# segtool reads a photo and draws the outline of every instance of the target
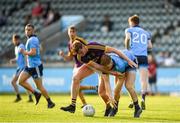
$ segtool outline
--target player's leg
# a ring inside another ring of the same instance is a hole
[[[87,106],[87,103],[84,97],[84,95],[82,91],[85,90],[94,90],[98,91],[97,88],[98,90],[98,86],[86,86],[80,85],[79,94],[80,99],[83,105],[81,108],[83,108],[86,104]]]
[[[76,106],[76,102],[77,96],[79,92],[80,84],[81,80],[94,73],[94,71],[86,66],[87,65],[82,65],[74,74],[72,79],[71,88],[71,104],[69,106],[65,107],[61,107],[60,109],[66,111],[70,111],[68,112],[74,113],[75,111]]]
[[[28,102],[33,102],[32,93],[31,92],[27,90],[28,97],[28,99],[29,97]]]
[[[105,111],[104,116],[108,116],[112,108],[110,104],[108,95],[106,94],[105,85],[104,81],[101,75],[99,75],[99,82],[98,93],[101,97],[102,98],[106,105],[106,107]]]
[[[146,107],[145,106],[145,98],[147,93],[148,81],[148,69],[146,67],[142,67],[139,69],[140,75],[141,89],[141,93],[142,97],[141,106],[144,111]]]
[[[44,87],[42,83],[42,78],[41,77],[39,78],[33,78],[34,82],[35,82],[37,87],[40,91],[41,93],[46,99],[48,103],[48,108],[53,108],[55,105],[56,104],[52,102],[48,94],[48,93]]]
[[[134,117],[139,117],[142,112],[141,108],[140,107],[138,102],[138,98],[136,93],[134,89],[134,85],[133,87],[135,81],[136,75],[135,71],[130,71],[126,73],[126,75],[125,86],[129,93],[133,101],[134,106],[135,108]]]
[[[27,84],[27,78],[28,80],[31,76],[31,75],[24,71],[22,71],[18,79],[20,85],[31,92],[34,93],[35,91],[31,86],[28,82]]]
[[[82,86],[80,86],[79,93],[79,97],[82,103],[83,104],[81,108],[83,108],[86,104],[87,106],[87,103],[84,97],[84,95],[82,91]]]
[[[20,85],[29,91],[34,94],[36,101],[36,103],[37,105],[41,96],[42,95],[38,92],[34,90],[36,89],[33,89],[29,83],[28,84],[27,79],[31,77],[30,73],[32,73],[32,70],[27,68],[24,68],[26,69],[22,71],[19,76],[18,80]]]
[[[115,116],[118,111],[119,100],[120,98],[120,93],[122,89],[123,84],[124,84],[125,79],[125,75],[124,77],[115,77],[115,83],[114,94],[114,98],[116,102],[116,107],[112,109],[111,110],[109,114],[110,118],[111,117]]]
[[[18,78],[19,77],[15,74],[12,79],[11,83],[13,87],[16,94],[16,100],[15,98],[14,102],[19,102],[21,99],[18,87],[17,82]]]
[[[80,88],[81,92],[83,90],[97,90],[99,88],[96,86],[87,86],[81,85]]]

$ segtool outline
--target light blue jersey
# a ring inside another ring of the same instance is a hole
[[[113,53],[109,54],[109,55],[113,61],[114,62],[114,66],[113,70],[115,71],[122,72],[122,73],[127,71],[127,69],[131,66],[129,66],[127,61],[120,57],[116,54],[114,53]],[[128,50],[124,50],[123,52],[127,57],[133,61],[134,61],[136,57],[129,51]]]
[[[22,49],[26,50],[25,49],[25,47],[22,43],[17,46],[15,46],[15,52],[17,67],[17,69],[21,69],[25,67],[25,59],[24,55],[19,51]]]
[[[130,33],[130,42],[129,47],[130,45],[130,51],[132,51],[135,56],[147,56],[148,44],[150,40],[151,36],[149,32],[148,32],[142,28],[138,26],[134,26],[134,27],[127,28],[125,31],[126,34],[127,32]]]
[[[27,40],[26,45],[26,50],[29,51],[31,50],[29,49],[35,48],[36,50],[36,55],[32,56],[29,56],[28,54],[27,60],[27,64],[28,68],[32,68],[37,67],[40,65],[41,65],[40,52],[40,47],[39,40],[36,36],[32,36]]]

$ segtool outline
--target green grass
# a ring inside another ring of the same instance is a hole
[[[61,106],[65,106],[69,104],[70,100],[70,96],[68,95],[59,95],[55,94],[57,95],[51,95],[51,97],[56,104],[55,108],[51,109],[47,109],[47,107],[46,100],[42,97],[39,104],[37,106],[33,103],[27,103],[27,96],[25,95],[22,96],[23,100],[21,102],[17,103],[13,103],[13,101],[15,97],[14,95],[0,95],[0,122],[66,122],[70,123],[79,122],[85,123],[102,122],[100,123],[109,122],[113,123],[120,122],[168,122],[166,123],[175,122],[180,122],[180,97],[158,96],[151,96],[147,97],[146,103],[147,105],[147,110],[143,111],[143,112],[140,118],[133,118],[133,114],[134,110],[132,109],[127,108],[130,100],[131,99],[127,96],[122,96],[120,101],[119,110],[119,111],[116,116],[112,118],[104,117],[103,117],[105,106],[100,98],[96,95],[86,95],[86,97],[87,101],[95,107],[96,112],[94,117],[85,117],[82,115],[81,104],[78,98],[77,106],[75,114],[64,112],[59,109]]]

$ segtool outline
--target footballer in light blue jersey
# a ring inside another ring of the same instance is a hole
[[[12,80],[11,81],[13,87],[16,94],[16,98],[14,102],[18,102],[22,99],[21,98],[17,84],[17,81],[21,73],[25,68],[26,63],[25,62],[25,57],[21,50],[25,50],[25,46],[21,43],[20,42],[20,36],[16,34],[15,33],[12,37],[12,41],[15,47],[15,58],[11,59],[10,62],[11,64],[14,61],[16,61],[17,67],[16,72],[13,76]],[[29,97],[28,103],[29,102],[33,102],[33,100],[30,92],[28,91],[27,90]]]
[[[113,62],[113,65],[112,70],[117,71],[123,73],[129,71],[135,70],[137,68],[131,68],[133,67],[129,66],[127,61],[120,57],[116,54],[114,53],[110,53],[112,54],[108,54],[111,58]],[[135,62],[136,62],[136,57],[129,51],[128,50],[124,50],[123,53],[131,60]]]
[[[40,47],[39,40],[35,35],[33,35],[29,37],[26,44],[26,51],[29,51],[33,48],[37,49],[36,50],[36,54],[32,56],[28,55],[27,58],[27,64],[28,68],[33,68],[38,66],[41,65],[40,51]]]
[[[19,84],[23,87],[27,89],[33,93],[35,97],[36,101],[36,104],[38,104],[42,93],[42,95],[46,98],[48,104],[47,105],[48,108],[53,108],[55,105],[55,103],[53,103],[48,94],[48,93],[44,87],[42,83],[43,70],[43,66],[40,57],[40,46],[38,38],[34,35],[34,30],[35,32],[34,26],[31,24],[27,24],[25,27],[25,33],[28,39],[27,38],[26,46],[26,50],[21,49],[21,51],[23,54],[27,56],[27,65],[24,70],[24,71],[21,72],[19,79]],[[39,89],[41,93],[40,93],[35,90],[30,84],[25,81],[30,78],[31,77],[32,77],[38,89]]]
[[[150,33],[149,33],[145,30],[139,26],[139,16],[135,15],[134,15],[130,17],[129,16],[128,22],[130,27],[125,30],[125,47],[131,51],[137,58],[138,65],[140,74],[141,88],[142,99],[141,106],[144,111],[145,109],[145,97],[147,93],[148,75],[148,62],[147,55],[148,49],[152,49],[152,46]],[[129,107],[133,107],[131,106],[129,105]]]
[[[20,52],[20,49],[24,49],[25,51],[25,47],[24,44],[21,43],[16,46],[15,47],[15,52],[17,67],[17,69],[23,69],[25,66],[25,59],[24,55]]]

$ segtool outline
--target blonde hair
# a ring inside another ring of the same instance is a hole
[[[110,64],[112,60],[111,61],[111,57],[105,54],[101,56],[100,64],[104,66],[106,66]]]
[[[76,41],[74,42],[73,42],[72,46],[72,50],[71,50],[73,54],[77,54],[78,53],[81,48],[82,50],[83,44],[81,42],[77,41]]]
[[[136,25],[139,25],[140,21],[139,16],[138,15],[134,15],[130,17],[129,17],[128,21],[131,22],[132,22]]]

